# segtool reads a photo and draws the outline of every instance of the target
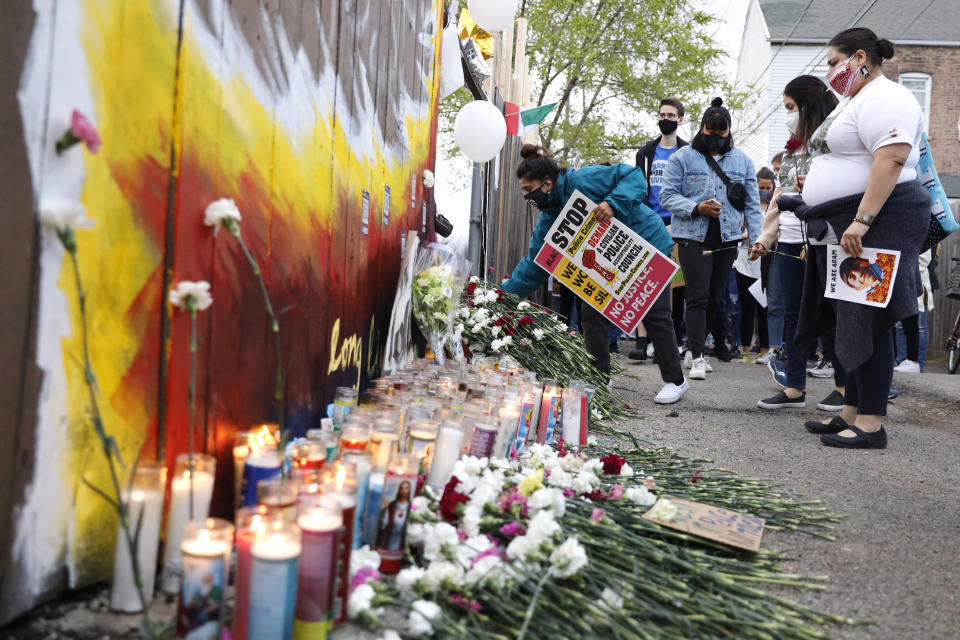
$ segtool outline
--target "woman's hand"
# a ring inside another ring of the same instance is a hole
[[[592,213],[595,219],[599,222],[606,222],[610,220],[614,217],[614,212],[611,206],[605,201],[604,201],[594,209]]]
[[[754,261],[766,255],[768,251],[760,242],[755,242],[748,250],[748,258],[750,261]]]
[[[803,187],[805,181],[806,175],[799,175],[795,176],[794,181],[794,187],[798,193],[802,193]]]
[[[807,248],[805,244],[802,249],[800,254],[799,259],[804,262],[806,261],[807,253]]]
[[[702,216],[716,218],[720,217],[722,210],[722,206],[715,200],[711,199],[700,203],[697,207],[697,213]]]
[[[854,257],[860,257],[863,248],[862,239],[870,228],[869,225],[854,221],[847,229],[844,233],[840,241],[840,245],[846,253]]]

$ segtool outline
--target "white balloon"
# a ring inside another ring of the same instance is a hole
[[[504,117],[500,110],[488,101],[476,100],[465,105],[456,116],[454,130],[456,144],[465,155],[472,160],[479,163],[490,161],[499,153],[505,143],[506,133],[506,125]]]
[[[513,20],[517,10],[517,0],[468,0],[468,9],[475,22],[484,30],[490,33],[500,32],[508,26]]]

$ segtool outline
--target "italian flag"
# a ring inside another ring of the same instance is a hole
[[[517,105],[510,102],[505,102],[504,115],[506,122],[508,134],[513,135],[523,136],[533,130],[539,123],[543,121],[556,105],[556,103],[528,108],[522,109]]]

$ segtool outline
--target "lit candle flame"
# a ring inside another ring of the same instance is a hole
[[[257,514],[252,517],[251,521],[250,528],[257,533],[261,533],[266,529],[266,524],[262,516]]]
[[[198,542],[203,543],[210,543],[210,531],[207,529],[201,529],[198,533]]]
[[[337,472],[336,481],[338,485],[338,488],[343,488],[346,478],[346,467],[340,464]]]
[[[132,495],[132,500],[135,501],[142,501],[144,500],[144,496],[142,492],[140,491],[134,491]]]

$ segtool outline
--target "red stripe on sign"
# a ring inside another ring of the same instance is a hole
[[[626,332],[632,332],[664,290],[668,287],[677,269],[677,265],[658,252],[651,260],[635,282],[620,301],[613,299],[603,311],[603,315]]]
[[[549,246],[545,244],[538,253],[535,259],[536,264],[537,264],[552,274],[556,271],[561,262],[562,258],[561,254]]]

